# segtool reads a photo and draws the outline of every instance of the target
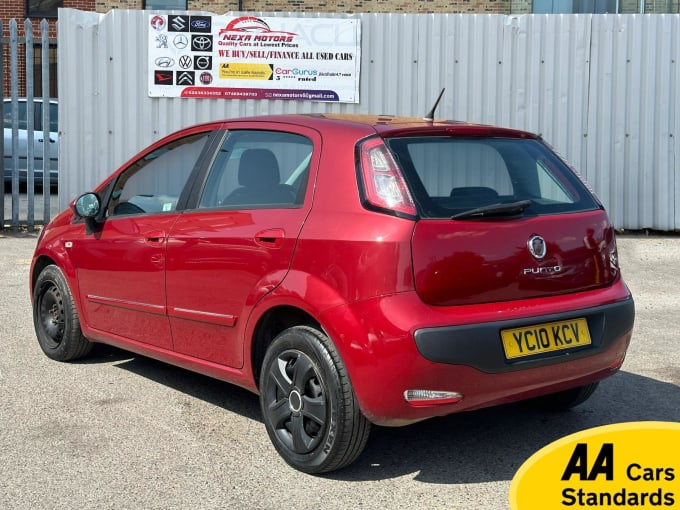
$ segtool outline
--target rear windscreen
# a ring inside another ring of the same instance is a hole
[[[385,140],[403,171],[422,217],[431,218],[449,218],[472,209],[498,204],[505,204],[529,200],[531,205],[524,211],[524,215],[542,215],[593,210],[599,206],[583,183],[551,150],[538,140],[506,138],[458,138],[442,136],[438,137],[415,137],[393,138]]]

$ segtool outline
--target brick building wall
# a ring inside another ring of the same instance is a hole
[[[2,32],[0,36],[4,39],[9,38],[9,26],[12,19],[17,21],[19,38],[25,36],[24,23],[27,18],[26,5],[26,0],[0,0],[0,19],[2,23]],[[2,70],[3,74],[3,97],[10,96],[11,86],[9,78],[10,74],[10,53],[8,44],[2,44],[3,58]],[[19,45],[18,62],[19,95],[25,95],[26,75],[25,45]],[[63,0],[63,7],[84,10],[95,10],[95,0]],[[39,43],[41,36],[40,23],[42,18],[30,18],[32,22],[34,39]],[[47,18],[49,25],[49,38],[56,38],[56,18]],[[51,73],[54,77],[51,89],[56,90],[56,67],[55,72]],[[56,66],[56,51],[50,57],[53,66]],[[36,60],[34,64],[39,67],[40,61]]]
[[[327,0],[240,0],[188,0],[188,10],[200,10],[221,13],[231,11],[298,12],[359,13],[497,13],[508,14],[513,0]],[[114,8],[127,9],[143,9],[143,0],[96,0],[96,10],[102,13]]]

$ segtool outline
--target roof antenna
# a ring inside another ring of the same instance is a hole
[[[442,97],[445,90],[443,87],[437,99],[432,108],[426,115],[423,120],[430,121],[434,121],[434,119],[435,111]]]

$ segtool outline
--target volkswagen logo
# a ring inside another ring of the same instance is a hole
[[[192,64],[192,59],[190,56],[186,55],[182,55],[179,59],[179,64],[182,69],[187,69],[191,68]]]
[[[184,34],[180,34],[176,36],[175,36],[173,40],[173,44],[176,48],[181,50],[186,48],[188,46],[189,42],[187,36],[183,35]]]
[[[547,249],[545,241],[542,237],[538,235],[533,235],[528,241],[527,245],[529,251],[533,257],[540,260],[544,258],[547,252]]]
[[[212,48],[212,41],[211,37],[207,36],[194,36],[192,39],[192,49],[199,51],[210,51]]]
[[[160,68],[168,68],[173,66],[174,65],[174,61],[172,58],[168,57],[160,57],[155,60],[155,65]]]

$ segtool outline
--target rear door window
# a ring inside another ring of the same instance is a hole
[[[230,208],[281,208],[300,207],[304,199],[309,173],[309,167],[313,149],[313,142],[308,138],[298,134],[278,131],[256,130],[233,130],[228,132],[210,170],[199,204],[199,208],[225,207]]]
[[[498,204],[506,204],[528,200],[532,202],[524,214],[550,214],[590,210],[599,207],[592,196],[577,176],[543,144],[536,140],[505,138],[459,138],[442,136],[438,137],[421,137],[393,138],[386,141],[401,167],[418,205],[421,216],[435,218],[448,218],[472,209]]]

